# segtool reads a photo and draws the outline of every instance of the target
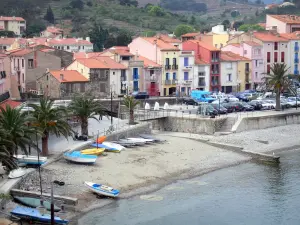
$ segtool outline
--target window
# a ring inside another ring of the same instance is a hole
[[[47,82],[49,80],[49,76],[47,74]]]
[[[133,79],[135,80],[139,79],[138,70],[138,68],[133,68]]]
[[[25,83],[25,77],[23,72],[22,75],[22,82]]]
[[[227,62],[226,66],[228,70],[229,69],[232,69],[232,62]]]
[[[81,69],[81,74],[83,74],[83,69]]]
[[[113,72],[113,75],[115,75],[115,72]]]
[[[199,71],[198,76],[205,76],[205,73],[204,72],[200,72]]]
[[[223,44],[220,44],[220,48],[224,47],[223,46]]]
[[[184,57],[184,66],[187,67],[189,66],[189,58],[188,57]]]
[[[79,51],[81,48],[81,46],[78,46]]]
[[[100,83],[100,92],[106,92],[106,84],[104,83]]]
[[[175,58],[173,58],[173,65],[177,65],[177,59]]]
[[[255,66],[258,67],[258,60],[255,60]]]
[[[281,52],[281,62],[285,62],[285,53],[283,52]]]
[[[24,59],[22,59],[21,65],[22,63],[22,68],[24,68]]]
[[[170,63],[169,58],[166,58],[166,65],[170,65]]]
[[[173,76],[173,80],[176,80],[176,73],[174,71]]]
[[[274,42],[274,50],[278,50],[278,42]]]
[[[81,93],[85,92],[85,83],[80,83],[80,91]]]
[[[278,52],[274,52],[274,61],[275,63],[278,62]]]
[[[255,78],[258,78],[258,72],[255,72]]]
[[[270,69],[270,65],[267,65],[267,73],[269,74],[271,70]]]
[[[247,50],[244,50],[244,54],[247,54]]]
[[[189,80],[189,72],[184,72],[184,78],[185,82],[187,80]]]
[[[295,53],[294,58],[294,63],[299,63],[299,60],[298,53]]]
[[[299,74],[298,68],[298,64],[295,64],[294,69],[294,74],[297,75]]]
[[[166,80],[169,80],[169,73],[166,73]]]
[[[19,60],[18,58],[17,63],[18,68],[20,68],[20,58]]]
[[[71,49],[70,48],[70,46],[67,46],[67,50]]]
[[[232,80],[232,74],[227,74],[227,82],[231,82]]]
[[[82,46],[83,51],[84,50],[84,46]]]
[[[31,69],[34,67],[33,63],[33,59],[28,59],[28,68]]]
[[[271,53],[269,52],[267,52],[267,62],[270,62],[271,58],[270,60],[271,56]]]

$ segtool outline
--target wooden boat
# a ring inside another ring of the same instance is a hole
[[[97,184],[92,182],[85,182],[85,184],[89,189],[95,193],[106,196],[111,197],[117,197],[119,194],[119,190],[114,189],[111,187],[106,186],[101,184]]]
[[[125,147],[119,144],[111,142],[103,142],[104,145],[110,147],[108,148],[114,149],[119,152],[125,149]],[[113,149],[112,151],[114,151]]]
[[[10,172],[8,176],[10,179],[13,179],[21,177],[25,175],[26,174],[26,170],[25,170],[21,168],[17,168],[19,169],[15,169],[11,171]]]
[[[105,148],[94,148],[90,149],[87,149],[79,151],[81,152],[81,154],[96,155],[101,155],[105,150]]]
[[[68,152],[64,153],[63,157],[67,160],[71,162],[85,164],[94,164],[96,162],[97,156],[95,155],[91,155],[81,154],[81,152],[79,151],[70,151],[72,152]]]
[[[101,136],[96,139],[96,143],[101,144],[106,140],[106,136]]]
[[[165,140],[160,139],[150,135],[144,134],[140,134],[142,135],[138,135],[142,138],[147,139],[151,139],[155,142],[164,142]]]
[[[24,155],[14,155],[14,158],[16,158],[18,162],[19,163],[23,163],[29,165],[40,165],[44,164],[47,160],[47,157],[39,157],[39,158],[38,160],[38,156]]]
[[[11,212],[11,214],[20,218],[31,222],[33,221],[50,224],[51,220],[51,218],[50,214],[41,214],[37,209],[21,206],[16,206]],[[55,224],[68,224],[69,222],[68,220],[64,220],[60,218],[55,216],[54,218]]]
[[[36,198],[26,197],[20,197],[14,196],[14,200],[19,203],[26,206],[33,208],[40,206],[41,202],[41,200]],[[43,205],[49,212],[51,209],[51,203],[49,201],[43,200]],[[54,211],[57,212],[61,210],[60,208],[55,205],[54,206]]]

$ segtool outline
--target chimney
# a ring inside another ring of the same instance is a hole
[[[60,74],[60,79],[63,80],[64,79],[64,75],[62,74]]]
[[[46,68],[46,73],[49,73],[49,68]]]
[[[86,37],[86,41],[90,42],[90,37]]]
[[[136,60],[140,59],[139,58],[138,50],[136,50],[135,59]]]

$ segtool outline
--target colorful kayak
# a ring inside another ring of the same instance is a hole
[[[97,138],[96,143],[100,144],[104,142],[106,140],[106,136],[101,136]]]
[[[97,156],[95,155],[91,155],[81,154],[81,152],[79,151],[73,151],[69,152],[65,152],[63,157],[67,160],[75,163],[88,164],[92,164],[96,162]]]
[[[125,147],[119,144],[111,142],[103,142],[103,144],[111,148],[112,149],[116,149],[116,151],[120,151],[119,152],[125,149]]]
[[[106,186],[101,184],[97,184],[92,182],[85,182],[85,184],[89,189],[95,193],[110,197],[117,197],[119,194],[119,190],[114,189],[111,187]]]
[[[105,151],[112,152],[120,152],[120,150],[115,148],[116,147],[113,147],[102,144],[92,143],[94,144],[91,144],[92,147],[105,148]]]
[[[93,148],[91,149],[87,149],[79,151],[83,154],[94,155],[101,155],[105,150],[105,148]]]
[[[37,209],[26,207],[20,206],[16,206],[11,212],[11,214],[25,220],[31,221],[35,221],[39,222],[46,223],[50,224],[51,220],[51,218],[50,214],[41,214]],[[60,218],[55,216],[54,219],[55,224],[68,224],[69,222],[68,220],[64,220]]]
[[[40,199],[28,197],[20,197],[14,196],[15,201],[21,204],[32,208],[35,208],[41,205]],[[49,212],[51,209],[51,203],[49,201],[43,200],[43,205]],[[57,212],[61,210],[60,208],[55,205],[54,206],[54,211]]]

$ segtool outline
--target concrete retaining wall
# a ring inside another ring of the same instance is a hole
[[[299,112],[295,112],[282,114],[270,115],[265,116],[249,117],[239,118],[239,119],[233,127],[231,132],[241,132],[251,130],[263,129],[273,127],[282,126],[292,124],[300,124],[300,110]]]
[[[222,125],[225,122],[226,118],[196,118],[180,117],[176,117],[168,116],[170,117],[158,119],[154,121],[153,122],[153,129],[165,131],[178,132],[185,132],[199,134],[214,134]]]

